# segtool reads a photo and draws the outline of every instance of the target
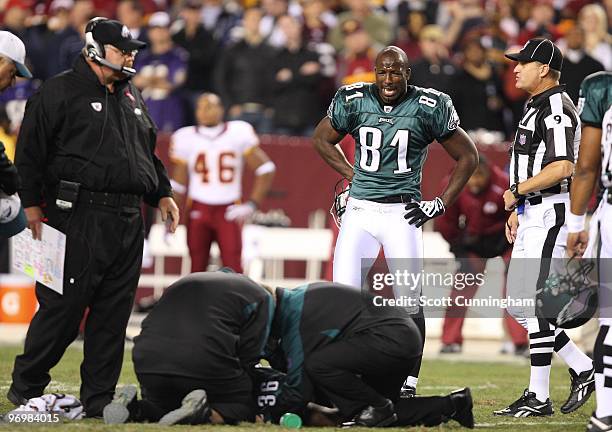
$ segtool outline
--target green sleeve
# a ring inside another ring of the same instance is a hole
[[[454,133],[459,126],[460,122],[459,117],[450,97],[441,92],[437,98],[437,103],[435,107],[431,118],[432,122],[432,127],[431,127],[433,138],[439,141],[444,140]],[[432,101],[436,99],[432,97]]]
[[[582,83],[580,88],[578,106],[581,122],[585,125],[593,126],[598,128],[602,128],[603,115],[605,111],[602,107],[602,103],[604,102],[604,98],[597,94],[596,80],[592,78],[587,78]]]
[[[360,97],[359,94],[363,95],[363,89],[355,85],[341,87],[336,93],[327,111],[327,115],[330,119],[332,127],[341,134],[346,134],[350,133],[352,126],[353,114],[352,116],[351,104],[356,103],[355,98]]]

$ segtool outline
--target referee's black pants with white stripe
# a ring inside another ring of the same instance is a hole
[[[73,213],[63,212],[53,205],[44,209],[48,224],[67,234],[64,273],[63,296],[41,284],[36,284],[36,294],[40,306],[28,329],[23,354],[16,357],[12,376],[13,382],[11,390],[24,398],[30,398],[42,395],[51,379],[49,372],[60,360],[69,344],[77,337],[80,322],[87,306],[89,310],[84,333],[84,358],[80,368],[81,382],[80,397],[88,416],[100,416],[104,406],[111,401],[121,369],[124,351],[125,333],[140,273],[144,236],[142,216],[139,208],[120,209],[100,206],[88,206],[79,204]]]

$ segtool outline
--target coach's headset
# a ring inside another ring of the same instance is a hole
[[[85,33],[85,48],[87,57],[97,64],[107,67],[115,71],[120,72],[129,77],[133,77],[136,73],[136,69],[125,66],[116,65],[105,59],[105,48],[95,40],[93,33],[94,28],[101,22],[106,21],[110,21],[106,18],[102,17],[96,17],[91,19],[86,26]]]

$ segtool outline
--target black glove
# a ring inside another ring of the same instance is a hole
[[[441,215],[445,212],[445,207],[443,201],[438,197],[431,201],[411,202],[404,207],[409,212],[404,215],[405,220],[406,218],[409,224],[414,225],[418,228],[425,224],[429,220]]]

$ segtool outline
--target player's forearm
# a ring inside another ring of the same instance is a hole
[[[251,193],[250,200],[254,202],[258,206],[261,204],[267,195],[271,187],[274,177],[274,171],[259,175],[257,175],[254,182],[253,189]]]
[[[455,202],[470,177],[475,170],[478,164],[478,156],[476,151],[475,154],[467,154],[460,157],[457,161],[456,166],[451,175],[448,185],[440,197],[444,203],[445,207],[447,208]]]
[[[353,174],[353,168],[348,161],[339,146],[320,140],[314,139],[314,146],[326,163],[348,180],[352,182]]]
[[[545,189],[555,185],[572,175],[574,164],[568,161],[557,161],[548,165],[539,173],[523,182],[519,183],[518,188],[518,194],[523,195]]]
[[[588,125],[583,127],[578,160],[576,164],[574,177],[572,181],[570,194],[571,200],[571,213],[575,215],[582,215],[586,213],[589,200],[597,183],[598,178],[601,171],[601,147],[602,129]]]
[[[571,202],[571,213],[578,215],[582,215],[586,212],[589,200],[595,187],[598,175],[598,171],[591,169],[583,169],[585,168],[577,170],[572,182],[570,194]]]

